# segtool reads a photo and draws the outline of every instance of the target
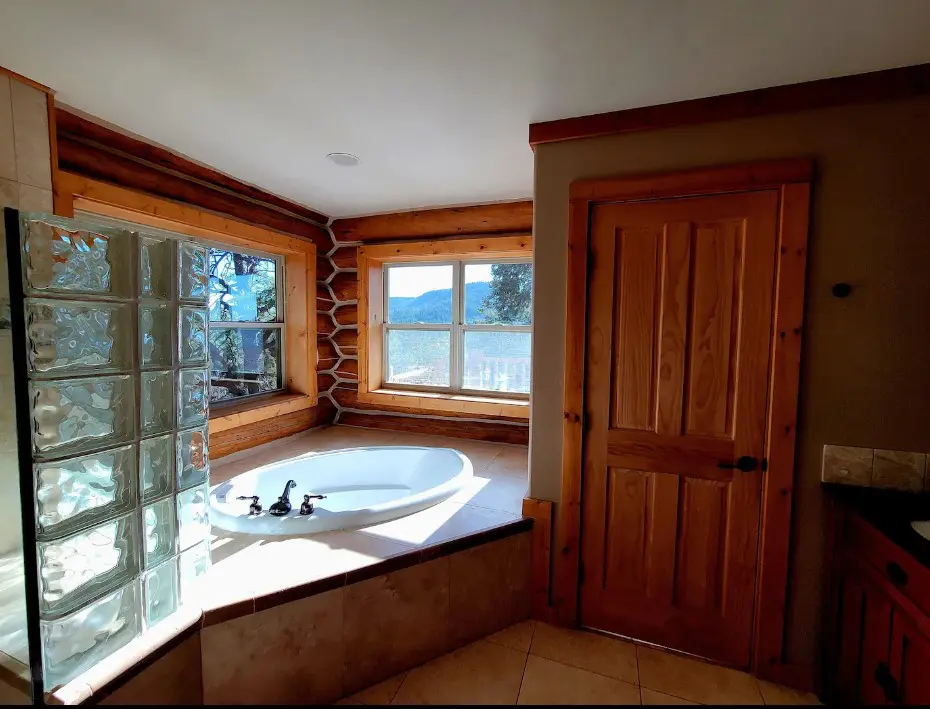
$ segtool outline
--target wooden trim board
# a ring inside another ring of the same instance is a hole
[[[511,424],[498,421],[473,421],[454,418],[435,418],[435,412],[430,412],[432,416],[380,414],[380,413],[344,410],[340,413],[338,424],[342,425],[416,433],[521,445],[528,445],[528,426],[521,424]]]
[[[316,338],[316,248],[312,242],[147,195],[59,170],[54,183],[56,214],[72,218],[76,210],[108,216],[179,233],[245,247],[258,248],[284,257],[285,278],[286,386],[289,397],[264,399],[247,408],[237,407],[225,415],[221,408],[210,417],[209,430],[212,434],[294,413],[317,405]]]
[[[522,500],[522,516],[534,519],[532,534],[531,566],[532,618],[545,622],[549,620],[550,565],[551,555],[551,534],[553,502],[526,497]]]
[[[364,242],[394,239],[420,239],[449,236],[500,234],[532,231],[533,211],[533,201],[526,201],[437,209],[417,210],[335,220],[331,225],[335,240],[345,242],[359,241]]]
[[[930,63],[913,66],[753,90],[717,96],[530,124],[529,140],[530,146],[562,141],[701,124],[705,123],[824,108],[855,103],[865,103],[901,99],[930,93]]]
[[[6,68],[0,65],[0,75],[5,75],[17,81],[50,95],[54,94],[54,90],[47,86]]]
[[[584,427],[585,338],[590,208],[597,203],[775,188],[780,190],[780,213],[772,360],[770,371],[766,450],[769,467],[764,479],[756,605],[754,619],[755,631],[752,654],[753,671],[762,678],[784,679],[788,673],[782,670],[791,517],[798,388],[800,361],[810,184],[813,172],[812,160],[801,159],[708,168],[684,172],[582,181],[572,185],[570,195],[567,270],[567,309],[563,406],[563,446],[561,499],[555,520],[550,619],[563,625],[576,625],[580,614],[578,601],[581,518],[582,458]]]

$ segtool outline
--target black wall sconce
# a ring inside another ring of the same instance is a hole
[[[852,292],[852,285],[842,282],[834,284],[831,288],[832,295],[837,298],[847,298]]]

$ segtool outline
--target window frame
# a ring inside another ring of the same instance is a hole
[[[287,393],[288,389],[287,381],[287,318],[285,302],[285,282],[286,278],[285,257],[282,255],[208,239],[192,239],[209,249],[217,248],[232,253],[238,253],[271,260],[275,262],[275,276],[276,320],[267,322],[252,321],[212,321],[209,316],[210,305],[208,296],[208,327],[212,327],[214,322],[221,328],[254,329],[278,329],[279,366],[280,370],[278,377],[280,386],[272,390],[215,401],[211,399],[210,406],[220,410],[237,405]],[[210,361],[211,375],[212,381],[212,361]]]
[[[383,409],[414,413],[448,412],[466,415],[477,415],[511,419],[528,419],[530,399],[527,395],[479,390],[454,391],[450,388],[395,385],[385,381],[385,267],[389,265],[427,263],[431,265],[454,262],[532,262],[532,237],[528,234],[508,234],[490,237],[464,237],[395,243],[364,244],[358,248],[359,295],[358,300],[358,344],[359,378],[357,400],[363,404],[371,404]],[[447,329],[452,325],[436,324],[438,329]],[[432,329],[429,325],[425,327],[414,325],[411,329]],[[485,326],[471,325],[471,329]],[[532,325],[524,327],[532,331]],[[513,326],[489,326],[499,328]]]
[[[525,256],[501,258],[476,257],[451,260],[423,260],[416,262],[386,262],[383,267],[383,310],[385,317],[383,328],[382,373],[389,372],[389,344],[391,331],[423,331],[450,332],[449,386],[405,384],[401,382],[389,382],[384,378],[381,387],[406,391],[438,392],[479,397],[492,397],[521,400],[529,400],[529,392],[509,392],[468,388],[464,386],[465,354],[465,340],[467,332],[522,332],[532,334],[533,325],[470,324],[465,321],[465,266],[476,264],[532,264],[532,257]],[[432,266],[452,266],[451,323],[392,323],[388,322],[390,277],[392,269],[400,267],[427,267]]]

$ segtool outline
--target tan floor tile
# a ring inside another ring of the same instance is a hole
[[[526,477],[528,473],[528,448],[515,446],[513,447],[504,447],[495,459],[493,459],[486,472],[521,477]]]
[[[614,705],[635,705],[640,703],[639,688],[635,685],[581,669],[535,656],[529,655],[517,704],[537,705],[542,704],[566,704],[589,705],[595,704]]]
[[[536,623],[536,621],[530,620],[522,621],[489,636],[485,640],[492,642],[523,652],[529,651]]]
[[[403,672],[356,693],[347,698],[349,700],[355,703],[367,705],[389,705],[397,692],[407,673]]]
[[[628,682],[637,683],[637,667],[636,648],[632,643],[584,631],[556,627],[538,622],[530,650],[532,654],[560,662]]]
[[[392,703],[401,705],[408,704],[513,704],[517,699],[527,655],[512,649],[481,640],[409,671]]]
[[[641,688],[641,703],[644,705],[696,705],[696,703],[683,699],[645,688]]]
[[[756,680],[746,673],[679,656],[642,646],[637,646],[640,683],[644,687],[703,704],[762,704],[762,698]]]
[[[482,472],[474,475],[468,483],[457,493],[451,499],[452,501],[505,512],[516,515],[522,515],[523,498],[527,495],[528,483],[525,471],[523,477],[496,472],[492,466]]]
[[[762,680],[758,682],[765,704],[770,705],[817,705],[821,704],[818,698],[812,694]]]

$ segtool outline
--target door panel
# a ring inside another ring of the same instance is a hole
[[[595,206],[592,216],[585,392],[587,421],[583,473],[581,619],[585,625],[654,642],[740,666],[748,665],[758,537],[761,471],[745,473],[719,467],[744,455],[762,459],[769,355],[778,196],[774,190],[718,196]]]
[[[896,610],[893,615],[893,628],[890,657],[890,682],[885,683],[889,691],[886,695],[891,701],[908,706],[925,706],[930,704],[930,640],[917,630],[904,614]]]

